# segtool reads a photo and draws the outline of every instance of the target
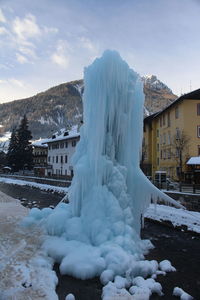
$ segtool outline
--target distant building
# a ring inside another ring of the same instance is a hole
[[[189,143],[184,148],[182,155],[182,159],[183,165],[181,169],[184,180],[190,182],[194,179],[194,173],[195,175],[195,181],[199,183],[200,181],[200,164],[192,165],[187,163],[190,158],[200,156],[200,88],[190,93],[181,96],[171,104],[161,111],[145,118],[144,121],[144,136],[143,145],[142,166],[145,174],[154,177],[156,171],[166,171],[168,176],[174,179],[177,179],[180,171],[180,165],[178,161],[180,156],[179,150],[176,146],[176,141],[181,140],[181,134],[183,131],[188,138],[189,136]]]
[[[48,146],[49,145],[45,144],[45,140],[39,140],[41,141],[37,141],[33,143],[32,142],[33,150],[33,156],[34,170],[34,174],[37,176],[45,177],[45,171],[47,167]]]
[[[46,176],[55,176],[55,175],[59,177],[73,177],[73,169],[71,161],[72,155],[74,154],[76,146],[80,138],[80,134],[78,133],[76,129],[69,131],[64,131],[64,130],[58,134],[54,134],[50,139],[46,140],[46,144],[48,144],[48,152],[47,167],[45,173]]]

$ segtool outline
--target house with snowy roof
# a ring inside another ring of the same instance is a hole
[[[73,176],[72,157],[75,151],[76,146],[80,138],[80,134],[78,131],[77,127],[73,127],[72,130],[67,130],[63,129],[61,130],[57,133],[52,135],[53,136],[49,139],[45,140],[45,144],[49,145],[48,146],[48,150],[47,165],[45,173],[46,176],[54,176],[62,178],[72,178]]]
[[[154,177],[156,171],[165,171],[169,177],[175,180],[179,178],[180,172],[184,181],[189,182],[195,181],[196,183],[200,183],[200,160],[196,158],[200,156],[200,89],[199,89],[183,95],[177,99],[161,111],[149,116],[144,119],[143,161],[143,169],[147,175]],[[180,148],[181,142],[185,142],[182,149]],[[187,142],[183,141],[187,138]],[[180,163],[181,160],[182,166]]]
[[[42,139],[41,140],[35,141],[32,143],[33,153],[33,162],[34,166],[33,171],[34,169],[34,175],[37,176],[44,177],[45,175],[45,171],[47,167],[48,146],[46,143],[46,140]]]

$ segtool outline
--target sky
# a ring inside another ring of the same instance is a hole
[[[0,103],[6,102],[31,96],[61,83],[83,78],[84,68],[91,64],[95,58],[101,56],[105,49],[117,50],[130,66],[142,76],[151,74],[155,75],[178,95],[200,88],[200,40],[199,36],[200,28],[200,0],[59,0],[0,0]]]

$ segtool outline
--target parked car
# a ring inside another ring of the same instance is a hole
[[[168,189],[178,189],[179,185],[178,183],[173,181],[169,178],[166,179],[166,184]]]

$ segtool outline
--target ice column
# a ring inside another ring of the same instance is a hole
[[[139,231],[140,217],[142,211],[149,201],[151,196],[143,192],[146,190],[145,183],[140,179],[144,177],[139,168],[140,155],[142,139],[143,119],[143,104],[144,100],[143,87],[141,80],[138,74],[129,68],[127,64],[116,51],[105,51],[102,57],[94,61],[94,63],[85,69],[84,80],[85,86],[83,104],[84,102],[84,124],[81,130],[81,139],[78,145],[76,153],[74,157],[74,166],[75,172],[70,193],[70,197],[74,215],[92,219],[90,215],[101,214],[102,218],[109,219],[108,213],[105,208],[109,202],[109,198],[114,198],[123,216],[122,219],[126,222],[128,218],[132,219],[131,223],[134,222],[135,228]],[[115,214],[114,207],[110,207],[110,214]]]

